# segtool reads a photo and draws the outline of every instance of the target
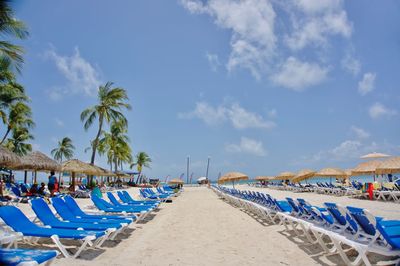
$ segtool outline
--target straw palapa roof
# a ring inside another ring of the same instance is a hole
[[[228,181],[248,180],[248,176],[245,174],[238,172],[229,172],[225,174],[220,178],[220,180],[222,179]]]
[[[352,175],[364,175],[375,174],[376,170],[382,163],[382,161],[372,160],[373,161],[369,161],[361,163],[355,167],[352,171]]]
[[[170,184],[184,184],[184,181],[181,179],[178,178],[174,179],[171,180],[167,182]]]
[[[299,171],[296,176],[293,177],[292,182],[298,182],[314,177],[314,176],[316,172],[310,169],[304,169],[300,171]]]
[[[20,157],[3,146],[0,146],[0,166],[9,167],[11,167],[17,165],[21,163]]]
[[[315,172],[315,176],[320,177],[327,177],[342,178],[346,178],[347,176],[347,175],[343,170],[336,168],[325,168],[323,169],[322,169],[316,173]]]
[[[61,166],[60,164],[43,153],[38,151],[35,151],[21,157],[21,161],[19,165],[13,167],[13,169],[20,170],[43,171],[59,171],[61,170]]]
[[[377,174],[387,174],[400,173],[400,157],[393,157],[382,162],[382,163],[376,170]]]
[[[275,177],[274,180],[285,180],[293,178],[295,175],[294,173],[286,171],[287,172],[282,172]]]
[[[103,173],[102,172],[99,168],[89,164],[76,159],[72,159],[72,160],[67,161],[62,164],[62,170],[63,172],[67,172],[80,173],[90,175],[100,175]]]

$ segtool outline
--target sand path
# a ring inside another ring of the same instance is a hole
[[[54,265],[312,265],[324,263],[325,257],[310,257],[305,248],[301,248],[293,239],[282,234],[282,227],[275,225],[264,225],[240,210],[233,207],[222,201],[209,189],[203,187],[199,188],[186,188],[186,191],[171,204],[166,204],[153,218],[144,224],[138,224],[136,229],[128,238],[116,243],[107,243],[105,250],[101,251],[87,251],[78,260],[66,259],[58,259]]]

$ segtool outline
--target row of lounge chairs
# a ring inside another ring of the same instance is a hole
[[[344,207],[334,203],[325,203],[324,207],[315,206],[302,199],[298,199],[286,198],[286,200],[278,200],[272,197],[268,194],[250,191],[241,191],[234,189],[230,189],[223,187],[213,186],[212,189],[221,197],[233,205],[246,210],[271,223],[284,225],[285,230],[294,232],[297,236],[302,238],[309,243],[320,245],[324,252],[328,255],[339,254],[343,261],[347,265],[359,265],[363,263],[366,265],[371,265],[369,254],[378,254],[384,258],[379,265],[392,265],[400,262],[400,221],[396,220],[386,220],[381,217],[375,217],[368,210],[349,206]],[[348,255],[348,250],[355,250],[358,255],[354,258]]]
[[[0,265],[37,265],[43,262],[50,262],[60,253],[65,257],[77,258],[85,249],[95,248],[101,248],[104,242],[108,240],[114,240],[117,235],[126,233],[129,226],[143,219],[150,213],[159,207],[161,203],[177,195],[164,187],[157,192],[152,191],[158,198],[143,198],[139,200],[134,199],[127,191],[117,191],[118,199],[110,192],[106,193],[109,201],[94,195],[90,198],[97,210],[93,209],[86,211],[82,210],[72,196],[50,198],[54,212],[43,198],[33,198],[28,200],[35,215],[32,221],[16,206],[0,206],[0,219],[5,223],[0,225],[0,244],[6,248],[0,248]],[[42,239],[51,240],[56,246],[58,251],[25,250],[17,249],[17,243],[22,242],[27,244],[36,245]],[[73,240],[74,245],[73,250],[63,244],[63,240]]]
[[[337,185],[327,182],[318,182],[314,184],[306,184],[306,185],[298,183],[281,184],[273,183],[269,184],[268,187],[273,189],[290,191],[295,192],[312,192],[320,194],[324,194],[338,196],[349,196],[359,198],[370,198],[369,193],[362,187],[365,185],[357,181],[352,181],[349,186],[345,186]],[[386,201],[392,201],[400,203],[400,179],[390,184],[390,189],[385,186],[380,186],[374,190],[372,195],[373,199]]]

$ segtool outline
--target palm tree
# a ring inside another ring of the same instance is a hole
[[[131,108],[130,104],[125,101],[129,100],[125,89],[117,87],[113,88],[113,82],[107,82],[104,86],[100,86],[98,90],[98,104],[97,104],[86,109],[81,113],[81,121],[84,122],[84,127],[87,131],[93,124],[97,119],[98,123],[98,129],[95,138],[91,143],[92,150],[91,161],[92,166],[94,164],[97,148],[98,150],[99,139],[103,130],[104,122],[108,123],[118,121],[127,125],[127,120],[121,111],[122,109],[126,109],[130,110]],[[92,184],[92,177],[90,177],[89,183]]]
[[[68,160],[72,158],[74,154],[74,150],[75,148],[73,144],[71,139],[67,137],[64,137],[62,140],[58,141],[57,147],[52,150],[51,153],[52,154],[54,159],[61,163],[63,161],[63,157],[64,158]]]
[[[75,148],[73,144],[71,139],[65,136],[62,140],[58,141],[57,147],[52,150],[51,153],[52,154],[54,159],[58,161],[60,163],[62,163],[63,159],[64,158],[68,160],[72,158],[74,154],[74,150]],[[60,171],[59,176],[60,183],[62,183],[62,171],[61,173]]]
[[[84,122],[84,127],[87,131],[93,124],[97,119],[98,123],[98,130],[95,138],[92,143],[92,149],[91,164],[94,163],[99,140],[105,122],[109,123],[114,121],[119,121],[122,123],[127,124],[127,120],[121,111],[121,109],[125,108],[129,110],[131,109],[131,105],[125,102],[129,99],[125,89],[121,88],[112,88],[113,82],[107,82],[104,86],[100,86],[98,92],[98,104],[90,107],[84,110],[81,114],[81,121]]]
[[[13,103],[20,102],[26,102],[29,100],[25,93],[23,86],[19,84],[15,81],[15,77],[13,73],[7,70],[3,71],[2,67],[0,62],[0,118],[5,125],[7,122],[7,113]]]
[[[145,152],[139,152],[136,156],[135,162],[131,164],[130,168],[132,169],[136,164],[137,168],[137,169],[139,173],[138,176],[137,181],[138,183],[140,176],[141,178],[141,174],[143,167],[145,167],[150,168],[150,164],[152,161],[148,154]]]
[[[14,104],[9,105],[9,112],[8,117],[3,117],[3,121],[7,125],[7,129],[1,141],[0,140],[0,145],[3,143],[8,135],[13,129],[18,127],[28,129],[32,128],[35,124],[32,119],[32,113],[31,109],[28,105],[23,102],[19,101]]]
[[[14,13],[12,9],[10,4],[11,0],[0,0],[0,34],[3,38],[6,37],[13,37],[19,39],[25,39],[29,34],[25,25],[23,22],[15,18]],[[4,40],[0,40],[0,61],[8,62],[19,71],[20,71],[23,61],[22,55],[23,51],[22,47],[13,44],[3,39]]]
[[[132,162],[131,149],[129,145],[129,139],[127,135],[127,127],[125,123],[121,121],[116,121],[111,124],[110,128],[110,132],[103,132],[102,135],[104,137],[99,140],[99,154],[107,154],[108,164],[109,162],[111,170],[114,163],[114,171],[118,171],[118,166],[122,166],[123,163]]]
[[[28,132],[30,131],[26,128],[14,128],[12,132],[12,137],[7,139],[7,141],[4,145],[11,151],[12,151],[18,155],[21,156],[28,154],[28,152],[32,151],[32,145],[28,143],[25,142],[33,139],[33,136]]]

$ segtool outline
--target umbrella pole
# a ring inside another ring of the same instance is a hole
[[[234,180],[232,181],[233,187],[234,188],[235,188],[234,185]]]
[[[71,173],[72,187],[72,192],[75,192],[75,172],[73,172]]]
[[[24,174],[24,184],[28,183],[27,182],[27,172],[25,169]]]

